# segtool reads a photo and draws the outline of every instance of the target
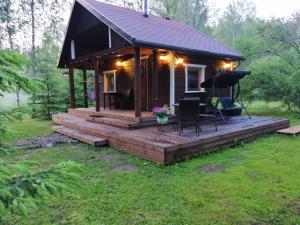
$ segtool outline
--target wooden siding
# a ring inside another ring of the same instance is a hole
[[[209,89],[205,89],[206,93],[200,93],[186,94],[185,91],[185,66],[183,65],[179,65],[176,67],[175,74],[175,102],[177,102],[186,95],[196,96],[197,95],[203,97],[201,96],[206,96],[211,94],[211,90]],[[187,64],[193,64],[206,65],[205,74],[205,79],[207,79],[215,75],[216,75],[216,68],[221,67],[223,62],[222,60],[211,59],[201,58],[194,58],[190,56],[185,56],[184,59],[184,63]],[[221,89],[220,92],[221,96],[230,96],[230,90],[229,88],[227,89]]]
[[[169,105],[170,101],[170,69],[168,64],[159,62],[161,63],[158,66],[158,96],[159,104],[162,105],[166,104]]]
[[[130,46],[130,43],[127,41],[121,36],[111,29],[111,47],[114,49],[122,49]]]
[[[134,68],[134,62],[133,58],[128,58],[112,59],[103,61],[100,69],[101,71],[116,70],[116,86],[118,92],[123,93],[129,89],[134,90],[134,79],[135,75]],[[165,62],[159,61],[158,68],[158,91],[159,105],[169,104],[170,100],[170,71],[169,64]],[[142,61],[142,110],[147,110],[146,99],[148,93],[148,109],[150,112],[152,108],[152,61],[152,56],[150,55],[145,64]],[[175,69],[175,102],[187,95],[199,96],[204,97],[211,94],[211,90],[207,89],[205,93],[185,94],[185,65],[178,65]],[[205,74],[206,79],[215,75],[215,70],[222,65],[223,61],[221,60],[201,58],[196,58],[185,56],[184,58],[185,64],[199,64],[206,65]],[[100,103],[103,108],[103,75],[101,72],[100,83]],[[230,89],[224,89],[220,91],[222,96],[230,96]],[[144,69],[146,66],[148,69],[148,92],[147,91],[147,85],[145,73]],[[125,62],[125,66],[120,67],[115,64],[119,60]],[[131,110],[134,106],[134,103],[132,101]]]

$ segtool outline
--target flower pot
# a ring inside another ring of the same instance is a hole
[[[168,116],[163,116],[165,117],[156,117],[158,124],[167,124],[168,120]]]

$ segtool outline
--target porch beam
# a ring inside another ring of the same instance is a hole
[[[96,108],[96,112],[99,112],[100,110],[100,94],[99,79],[100,73],[99,66],[100,62],[99,64],[99,59],[97,58],[96,57],[94,63],[95,77],[94,84],[95,94]]]
[[[69,84],[70,100],[70,108],[75,108],[75,93],[74,78],[74,69],[71,65],[69,68]]]
[[[159,102],[158,97],[158,63],[159,65],[158,57],[158,53],[156,49],[153,49],[152,62],[152,93],[152,97],[153,107],[158,106]]]
[[[141,73],[141,64],[140,59],[141,61],[140,51],[140,47],[136,46],[134,48],[135,55],[134,53],[134,57],[135,65],[134,63],[135,70],[134,87],[134,91],[135,109],[135,117],[141,117],[142,107],[142,97],[141,88],[142,84]]]
[[[85,108],[88,108],[88,99],[87,84],[87,75],[85,66],[82,70],[83,74],[83,91],[84,97],[83,95],[84,99],[84,104]]]

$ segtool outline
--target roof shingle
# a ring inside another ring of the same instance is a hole
[[[232,49],[227,47],[218,41],[183,23],[178,21],[166,19],[162,17],[150,15],[148,18],[144,17],[142,12],[135,11],[130,9],[109,4],[94,0],[77,0],[78,2],[91,9],[100,16],[104,17],[127,35],[133,39],[133,44],[146,43],[156,46],[162,46],[193,51],[226,56],[237,58],[243,58],[242,54]]]

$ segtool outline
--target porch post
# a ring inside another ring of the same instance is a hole
[[[69,69],[69,83],[70,99],[70,108],[75,108],[75,95],[74,80],[74,69],[70,64]]]
[[[158,95],[158,63],[158,53],[156,49],[153,49],[152,62],[152,95],[153,106],[158,106],[159,102]]]
[[[175,100],[175,58],[174,54],[171,54],[171,56],[169,58],[170,77],[170,108],[171,114],[174,114],[175,112],[175,106],[174,108]]]
[[[94,82],[95,88],[95,94],[96,108],[96,112],[99,112],[100,110],[100,96],[99,79],[99,74],[100,76],[99,67],[99,61],[96,57],[94,62],[95,78]]]
[[[141,61],[140,52],[140,47],[136,46],[134,49],[135,53],[135,70],[134,87],[134,91],[135,109],[135,117],[141,117],[142,106],[141,101],[142,103],[141,90],[141,85],[142,87],[141,80],[141,64],[140,59]]]
[[[83,91],[84,97],[83,95],[84,99],[84,104],[85,108],[88,108],[88,100],[87,85],[87,75],[85,66],[82,70],[83,74]]]

